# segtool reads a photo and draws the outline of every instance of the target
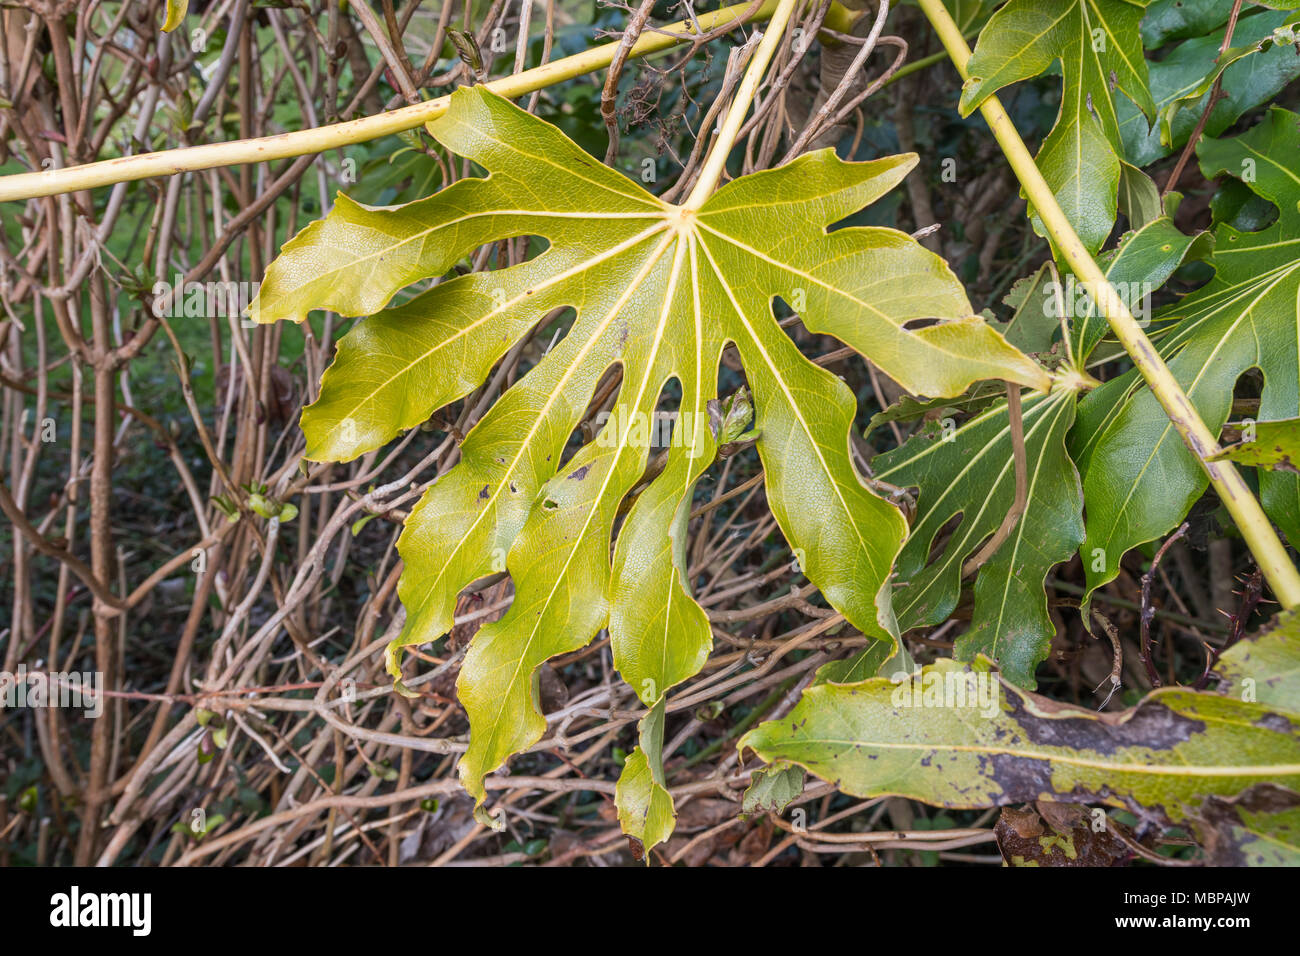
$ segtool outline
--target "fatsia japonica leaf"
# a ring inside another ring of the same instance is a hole
[[[616,667],[649,707],[701,667],[711,640],[706,616],[692,598],[682,551],[693,486],[716,456],[708,411],[723,348],[733,343],[750,386],[769,505],[811,582],[863,634],[888,642],[897,634],[885,584],[906,529],[900,512],[868,488],[849,458],[853,395],[836,376],[805,359],[777,323],[773,301],[781,297],[812,331],[837,336],[913,393],[956,396],[979,378],[1002,378],[1046,390],[1049,376],[978,318],[945,262],[890,228],[829,228],[886,193],[916,162],[912,155],[845,164],[828,149],[732,182],[695,210],[667,204],[589,156],[556,129],[479,86],[458,91],[430,131],[444,146],[488,171],[396,209],[371,209],[341,198],[331,214],[287,243],[250,311],[260,320],[301,319],[313,307],[359,316],[377,312],[408,284],[441,277],[475,248],[511,237],[534,236],[546,249],[516,266],[446,279],[400,305],[369,315],[346,335],[303,422],[309,459],[346,460],[373,449],[479,386],[499,359],[547,314],[569,308],[575,315],[564,336],[486,412],[460,445],[460,462],[430,488],[408,518],[398,546],[406,567],[398,590],[408,615],[389,662],[398,677],[400,647],[435,640],[450,630],[457,593],[475,580],[505,569],[515,585],[506,616],[476,633],[460,672],[458,690],[470,720],[470,745],[459,766],[463,783],[481,805],[484,776],[542,737],[546,726],[533,687],[535,671],[548,658],[580,648],[608,625]],[[621,377],[617,400],[595,438],[566,460],[565,450],[601,379],[616,367]],[[664,470],[644,487],[652,420],[668,382],[681,392]],[[664,817],[652,804],[643,824],[653,830]]]
[[[1141,170],[1127,162],[1122,162],[1118,201],[1118,211],[1127,217],[1131,229],[1139,229],[1165,214],[1165,203],[1153,179]]]
[[[665,703],[662,697],[639,724],[638,746],[626,759],[616,787],[616,802],[622,832],[639,841],[643,854],[669,837],[674,827],[675,815],[673,801],[664,777],[662,751]]]
[[[1005,395],[1005,389],[997,382],[980,382],[962,395],[954,398],[920,399],[904,394],[893,404],[872,416],[864,430],[864,437],[869,437],[876,431],[892,422],[912,422],[945,410],[968,412],[979,411],[994,403],[1000,397]]]
[[[1252,189],[1279,206],[1278,222],[1259,232],[1243,233],[1224,223],[1216,228],[1213,281],[1162,312],[1159,318],[1177,322],[1159,341],[1159,350],[1206,424],[1217,433],[1229,416],[1235,384],[1248,369],[1259,368],[1264,380],[1258,417],[1267,421],[1293,418],[1300,412],[1296,387],[1300,357],[1300,341],[1297,337],[1297,296],[1300,292],[1300,188],[1291,166],[1300,146],[1300,116],[1275,108],[1252,131],[1233,139],[1203,141],[1198,151],[1205,176],[1225,174],[1246,177]],[[1209,483],[1205,473],[1136,372],[1130,372],[1094,391],[1080,405],[1079,424],[1071,437],[1072,451],[1083,472],[1088,534],[1081,550],[1089,592],[1117,576],[1120,560],[1129,549],[1164,535],[1178,524]],[[1264,509],[1293,543],[1300,542],[1300,475],[1267,470],[1259,475]]]
[[[1196,825],[1197,835],[1216,865],[1300,865],[1300,796],[1295,791],[1264,783],[1234,798],[1208,800]],[[1294,713],[1300,712],[1300,614],[1285,610],[1260,633],[1238,643],[1224,652],[1214,669],[1221,680],[1217,691],[1230,697],[1259,703]]]
[[[1293,790],[1269,784],[1260,784],[1237,797],[1228,799],[1214,797],[1207,800],[1195,825],[1198,838],[1209,854],[1209,862],[1216,866],[1300,866],[1300,794]]]
[[[1144,45],[1149,49],[1156,49],[1171,41],[1201,36],[1224,24],[1231,11],[1231,5],[1225,5],[1219,0],[1153,0],[1148,7],[1141,24],[1141,33]]]
[[[741,811],[745,814],[761,813],[765,812],[779,814],[803,792],[805,772],[797,766],[774,765],[755,771],[751,777],[751,784],[743,794]]]
[[[898,559],[894,604],[901,630],[931,625],[947,620],[958,603],[964,564],[1001,525],[1017,494],[1010,420],[1005,400],[957,429],[944,428],[934,435],[921,435],[872,461],[878,479],[900,487],[917,487],[917,510],[909,537]],[[1022,687],[1035,687],[1035,669],[1047,655],[1054,628],[1048,614],[1044,580],[1051,567],[1070,558],[1084,538],[1080,479],[1065,449],[1065,438],[1074,420],[1076,392],[1064,386],[1050,394],[1023,402],[1023,422],[1027,472],[1027,508],[1008,536],[976,574],[971,625],[956,641],[955,656],[969,661],[982,652],[998,662],[1007,678]],[[936,558],[930,555],[938,534],[960,515],[960,520]]]
[[[951,14],[954,21],[963,34],[967,34],[985,23],[997,5],[998,0],[944,0],[945,5]]]
[[[1264,704],[1178,688],[1157,689],[1128,711],[1104,713],[1063,705],[996,679],[978,663],[975,669],[943,659],[897,682],[882,676],[854,685],[823,684],[809,688],[789,715],[751,730],[739,743],[769,762],[796,764],[853,796],[899,795],[950,808],[977,808],[1045,799],[1123,807],[1143,818],[1179,823],[1193,818],[1211,797],[1230,798],[1264,782],[1293,790],[1300,786],[1300,714]]]
[[[1294,61],[1297,22],[1288,16],[1284,22],[1255,40],[1237,43],[1219,53],[1211,69],[1188,89],[1181,90],[1172,100],[1159,111],[1160,137],[1162,145],[1171,146],[1176,138],[1173,127],[1176,118],[1183,109],[1198,106],[1204,109],[1204,100],[1217,83],[1221,86],[1227,70],[1243,61],[1279,48]],[[1257,64],[1249,63],[1242,65],[1253,66]]]
[[[1059,117],[1037,156],[1037,162],[1072,225],[1090,251],[1097,251],[1110,233],[1116,218],[1122,142],[1117,101],[1125,96],[1150,118],[1155,116],[1138,25],[1150,0],[1011,0],[995,13],[983,30],[968,66],[970,78],[963,88],[959,109],[967,116],[984,100],[1009,84],[1039,76],[1058,60],[1064,77]]]
[[[1009,342],[1029,352],[1042,352],[1052,345],[1052,338],[1065,326],[1069,336],[1068,354],[1077,368],[1085,368],[1094,350],[1109,331],[1108,322],[1084,287],[1069,273],[1060,274],[1050,260],[1032,275],[1017,282],[1004,301],[1016,310],[1006,328],[1000,328]],[[1168,215],[1161,215],[1121,237],[1118,246],[1097,258],[1114,290],[1141,322],[1150,321],[1153,296],[1184,262],[1205,257],[1214,245],[1210,233],[1183,234]]]

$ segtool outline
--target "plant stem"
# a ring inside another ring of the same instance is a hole
[[[412,129],[444,115],[450,103],[449,94],[428,101],[352,121],[259,138],[180,148],[118,158],[79,166],[0,177],[0,201],[17,201],[205,169],[271,161],[340,148]],[[695,21],[703,31],[768,19],[781,9],[783,0],[768,0],[751,13],[753,1],[747,0],[698,17],[644,33],[632,49],[630,57],[644,57],[695,39]],[[620,44],[615,41],[485,84],[504,97],[513,98],[610,66]],[[849,29],[854,15],[834,3],[826,22],[835,29]]]
[[[1159,354],[1082,243],[996,95],[989,96],[979,108],[1057,249],[1107,318],[1110,327],[1131,358],[1228,509],[1280,603],[1289,609],[1300,605],[1300,577],[1277,534],[1241,475],[1228,462],[1210,462],[1205,459],[1221,450],[1216,440]],[[918,0],[963,80],[969,79],[967,67],[972,52],[941,0]]]
[[[714,191],[725,169],[725,165],[761,81],[781,40],[798,0],[780,0],[772,16],[766,32],[748,67],[696,183],[683,205],[686,209],[699,209]],[[701,135],[707,135],[707,131],[701,131]]]

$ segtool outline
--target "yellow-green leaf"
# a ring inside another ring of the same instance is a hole
[[[1059,704],[998,679],[991,673],[942,660],[896,683],[882,676],[854,685],[821,684],[808,689],[789,716],[761,725],[742,738],[740,746],[756,751],[764,760],[797,764],[853,796],[900,795],[949,808],[981,808],[1045,799],[1123,807],[1140,816],[1178,823],[1194,816],[1209,797],[1231,797],[1265,781],[1292,789],[1300,785],[1300,713],[1179,688],[1159,688],[1127,712],[1101,713]]]
[[[477,632],[457,684],[472,727],[461,780],[481,804],[484,776],[541,738],[546,727],[532,684],[540,663],[583,646],[608,625],[617,665],[648,705],[700,668],[711,644],[707,618],[691,597],[681,558],[682,529],[695,483],[716,456],[709,412],[723,347],[734,343],[753,396],[754,424],[771,510],[811,582],[862,633],[889,643],[897,637],[886,581],[907,527],[896,507],[875,494],[849,458],[854,396],[838,377],[805,359],[777,322],[779,298],[814,332],[837,336],[913,393],[957,396],[979,378],[1002,378],[1046,390],[1049,376],[977,317],[946,263],[891,228],[829,228],[886,193],[916,164],[913,155],[846,164],[827,149],[727,184],[697,210],[667,204],[593,159],[555,129],[480,86],[458,90],[430,131],[444,146],[489,171],[404,207],[374,210],[341,197],[330,215],[293,238],[270,268],[250,313],[260,321],[301,320],[315,307],[369,316],[347,333],[303,422],[309,458],[342,461],[370,451],[476,388],[502,356],[549,312],[573,310],[560,340],[492,406],[460,445],[460,463],[437,481],[411,513],[398,545],[406,566],[398,590],[407,612],[405,630],[389,651],[395,677],[401,647],[436,640],[450,629],[457,594],[472,581],[505,569],[514,583],[514,600],[504,617]],[[544,251],[513,267],[453,277],[446,273],[478,246],[522,235]],[[616,520],[646,473],[655,416],[672,381],[681,393],[663,472],[638,493],[614,541]],[[565,460],[566,446],[603,375],[617,365],[622,379],[614,406],[593,440]],[[406,286],[432,278],[437,284],[400,305],[383,309]]]

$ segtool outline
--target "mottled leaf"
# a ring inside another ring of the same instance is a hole
[[[1290,788],[1300,785],[1300,717],[1264,705],[1178,688],[1158,688],[1130,710],[1106,714],[1059,704],[946,659],[896,684],[883,676],[855,685],[824,684],[809,688],[789,715],[751,730],[740,743],[766,760],[797,764],[849,794],[861,797],[895,794],[951,809],[1002,806],[1042,799],[1123,807],[1142,818],[1178,824],[1194,816],[1211,796],[1229,798],[1265,781]]]
[[[1199,838],[1208,851],[1210,862],[1216,866],[1300,866],[1300,795],[1293,790],[1269,784],[1261,784],[1233,799],[1209,798],[1202,809],[1195,827]]]
[[[1215,668],[1222,681],[1219,687],[1220,692],[1245,700],[1254,701],[1300,713],[1300,613],[1285,610],[1262,632],[1241,641],[1223,653]]]
[[[1217,455],[1211,456],[1211,460],[1230,460],[1240,465],[1293,472],[1300,468],[1300,419],[1294,418],[1280,421],[1262,421],[1249,423],[1248,430],[1255,437],[1227,447]]]
[[[751,775],[751,784],[743,793],[741,811],[744,815],[769,812],[779,814],[804,791],[805,770],[796,766],[769,766],[756,771]]]

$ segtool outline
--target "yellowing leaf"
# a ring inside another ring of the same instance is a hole
[[[895,794],[950,808],[1002,806],[1042,799],[1123,807],[1140,816],[1178,823],[1195,816],[1209,797],[1230,798],[1257,784],[1269,783],[1293,789],[1300,785],[1300,713],[1179,688],[1158,689],[1129,711],[1103,714],[1059,704],[994,678],[991,673],[943,660],[896,684],[884,676],[853,685],[822,684],[809,688],[791,713],[781,720],[764,723],[744,737],[739,746],[756,751],[764,760],[797,764],[849,794],[862,797]]]
[[[638,841],[646,858],[653,847],[669,837],[674,827],[675,815],[672,798],[666,787],[662,764],[662,742],[665,711],[664,701],[660,700],[640,723],[638,747],[627,758],[616,788],[616,803],[623,832]]]
[[[1293,418],[1280,421],[1262,421],[1250,423],[1249,430],[1254,437],[1226,448],[1218,454],[1211,456],[1210,460],[1230,460],[1242,465],[1285,471],[1296,472],[1300,467],[1300,419]]]
[[[348,333],[303,420],[308,458],[345,461],[376,447],[477,387],[508,349],[554,309],[576,313],[562,338],[494,404],[462,442],[460,463],[429,490],[410,516],[398,545],[406,566],[399,589],[408,617],[389,664],[397,677],[399,647],[436,640],[450,629],[456,594],[475,579],[506,569],[516,589],[509,611],[474,637],[457,684],[472,727],[461,780],[480,803],[484,776],[541,738],[547,726],[533,690],[534,672],[548,658],[580,648],[608,625],[616,664],[648,706],[700,668],[710,645],[709,622],[691,595],[680,550],[693,487],[716,453],[707,403],[716,397],[721,350],[734,343],[748,379],[770,507],[805,571],[831,605],[865,634],[889,643],[896,635],[886,580],[906,530],[903,517],[859,476],[849,456],[854,397],[836,376],[805,359],[779,326],[773,302],[783,299],[812,331],[837,336],[913,393],[956,396],[979,378],[1002,378],[1046,390],[1049,376],[978,318],[945,262],[890,228],[829,228],[884,194],[916,163],[913,156],[846,164],[826,150],[730,183],[696,210],[666,204],[589,156],[555,129],[480,86],[455,92],[448,113],[430,126],[440,143],[489,171],[404,207],[374,210],[342,198],[330,215],[288,242],[249,312],[260,321],[303,318],[314,307],[355,315],[376,312],[414,281],[442,278],[466,253],[497,240],[530,235],[545,243],[545,251],[514,267],[446,279],[408,301],[369,317]],[[614,541],[615,521],[646,472],[651,422],[673,380],[681,393],[664,471],[638,493]],[[617,401],[595,439],[565,460],[565,449],[603,375],[616,366],[622,376]],[[655,768],[632,763],[626,791],[653,795],[640,778]]]

